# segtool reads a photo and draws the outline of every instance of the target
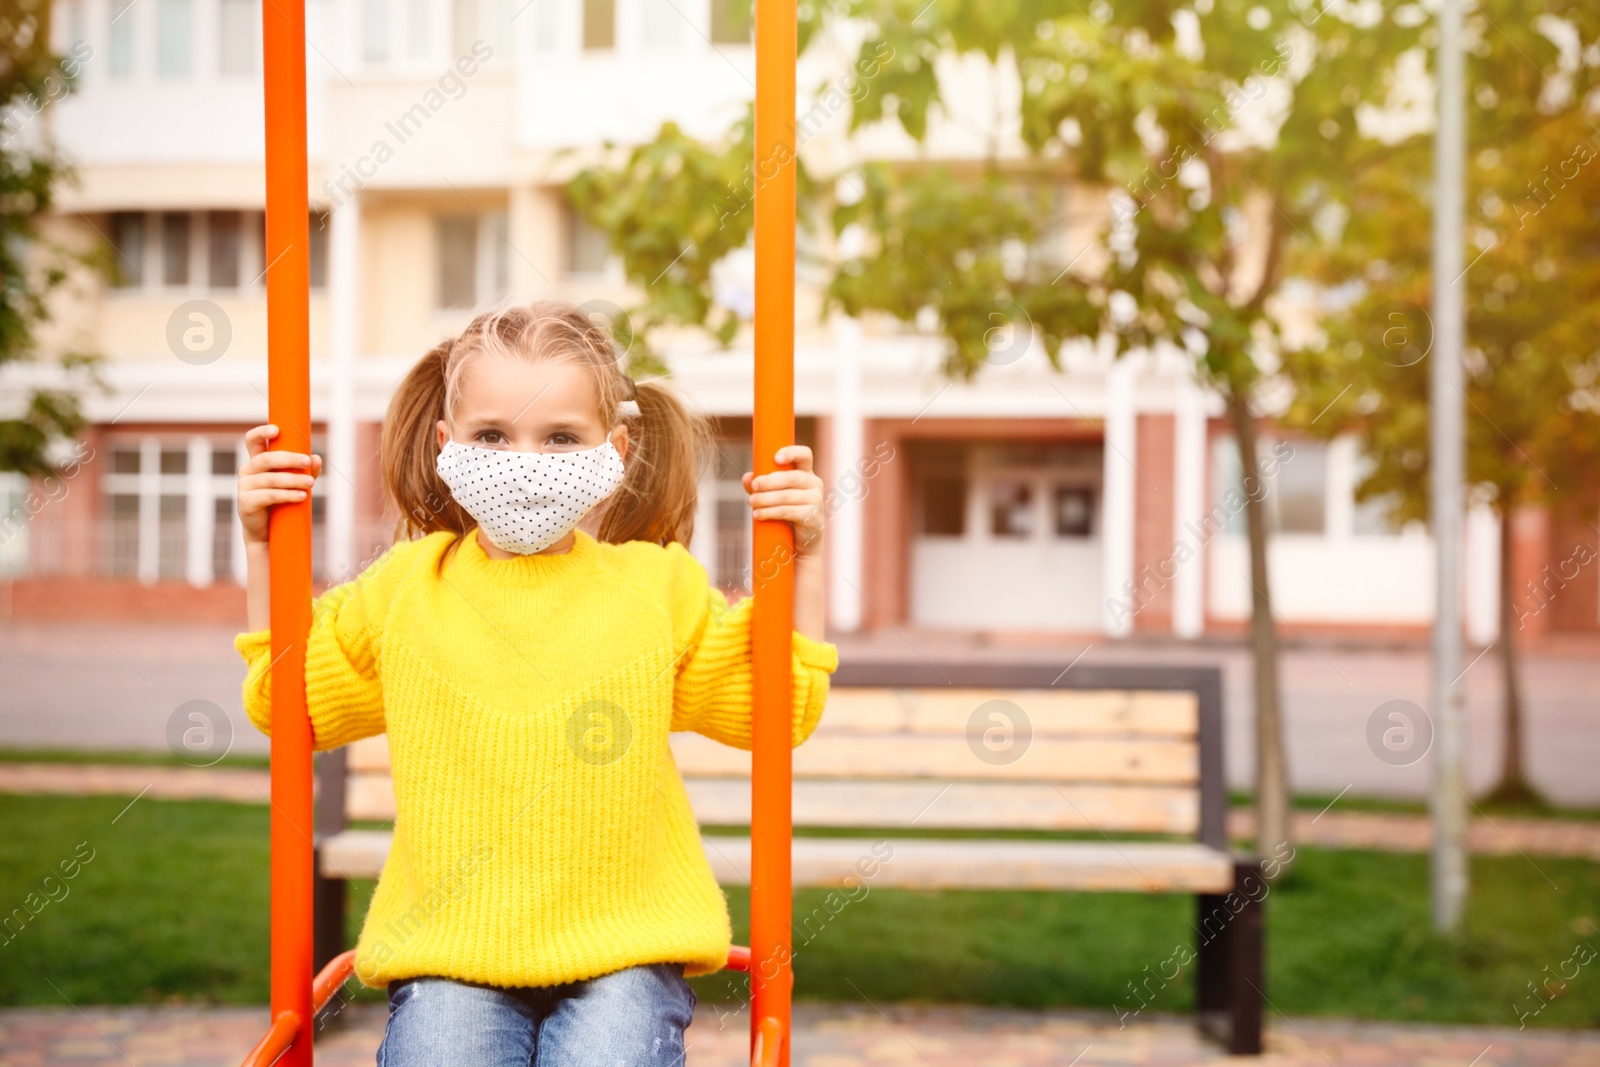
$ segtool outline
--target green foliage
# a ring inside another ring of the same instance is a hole
[[[660,370],[659,359],[649,345],[651,331],[662,326],[703,326],[724,346],[731,342],[740,324],[736,312],[717,303],[712,292],[712,270],[721,259],[749,244],[754,224],[753,199],[761,168],[754,167],[754,115],[752,106],[719,143],[706,145],[684,133],[675,123],[664,123],[655,139],[632,150],[621,168],[589,167],[567,186],[575,207],[589,222],[605,231],[622,259],[626,276],[646,294],[643,304],[629,311],[628,337],[619,338],[625,345],[631,340],[636,371]],[[811,196],[811,184],[802,167],[797,182],[801,196]]]
[[[1120,351],[1166,342],[1188,349],[1213,387],[1250,404],[1268,379],[1291,386],[1288,421],[1321,434],[1359,430],[1378,461],[1360,495],[1394,497],[1399,520],[1426,515],[1426,367],[1400,365],[1382,343],[1396,307],[1430,305],[1431,101],[1407,98],[1432,61],[1435,32],[1423,6],[1390,0],[1354,6],[1317,0],[1157,2],[821,0],[801,7],[802,42],[816,41],[828,23],[850,19],[865,27],[849,129],[887,123],[924,142],[931,118],[947,106],[940,58],[978,58],[1015,72],[1022,92],[1012,128],[989,130],[990,155],[980,166],[868,163],[804,186],[803,212],[829,216],[845,250],[828,266],[826,307],[935,327],[947,342],[946,373],[970,378],[1016,330],[1038,329],[1054,362],[1063,339],[1111,335]],[[1600,288],[1600,159],[1600,136],[1582,102],[1600,85],[1600,8],[1570,0],[1492,0],[1469,11],[1472,252],[1489,249],[1469,273],[1469,477],[1505,500],[1545,499],[1583,484],[1600,454],[1600,360],[1593,345],[1600,303],[1572,296]],[[593,220],[607,229],[648,297],[643,322],[702,323],[727,344],[738,322],[708,296],[712,264],[749,239],[748,198],[724,210],[750,155],[749,116],[715,147],[704,149],[669,125],[620,171],[592,170],[578,180]],[[1308,345],[1284,332],[1290,284],[1332,287],[1318,336]],[[1068,246],[1060,202],[1070,195],[1081,227]],[[1027,147],[1021,159],[998,151],[1012,141]],[[1401,332],[1427,328],[1412,314]]]
[[[1212,383],[1227,395],[1252,396],[1280,343],[1280,324],[1270,304],[1296,264],[1312,254],[1318,213],[1338,200],[1349,164],[1365,150],[1356,120],[1359,110],[1381,102],[1398,56],[1418,44],[1423,30],[1410,5],[1365,5],[1366,13],[1321,11],[1304,2],[1094,3],[938,3],[914,23],[897,22],[888,0],[856,0],[839,9],[871,23],[895,48],[895,62],[923,66],[929,50],[1013,64],[1023,90],[1014,133],[1030,151],[1027,161],[1001,163],[1011,174],[1110,194],[1110,205],[1086,243],[1110,250],[1109,262],[1086,261],[1053,282],[1076,306],[1066,318],[1078,335],[1112,335],[1121,351],[1167,341],[1188,348]],[[961,309],[966,301],[957,287],[933,303],[959,364],[974,362]],[[929,109],[945,105],[938,89],[899,101],[905,133],[921,140]],[[932,261],[970,245],[973,233],[929,233],[920,251]],[[880,290],[880,309],[898,314],[898,294]],[[885,205],[889,223],[901,225],[900,211]],[[902,250],[884,245],[881,256],[902,256]]]
[[[1468,14],[1468,225],[1465,275],[1467,478],[1497,510],[1595,492],[1593,472],[1600,459],[1600,347],[1600,307],[1590,296],[1600,290],[1600,138],[1595,111],[1584,103],[1600,86],[1600,12],[1594,5],[1548,0],[1530,4],[1496,0],[1475,6]],[[1303,388],[1288,418],[1323,434],[1357,431],[1374,462],[1357,495],[1387,500],[1397,521],[1426,520],[1429,509],[1429,361],[1421,356],[1431,340],[1431,135],[1423,130],[1386,148],[1381,165],[1357,174],[1349,189],[1342,240],[1307,272],[1354,295],[1349,307],[1326,319],[1326,343],[1291,355],[1289,368]]]
[[[1053,221],[1053,188],[1043,184],[1025,185],[990,174],[977,179],[964,178],[945,167],[904,171],[882,163],[866,165],[857,180],[853,201],[837,205],[832,216],[839,232],[856,225],[870,235],[871,252],[843,259],[829,289],[828,301],[853,316],[868,310],[885,311],[904,321],[914,322],[923,308],[937,308],[953,350],[944,370],[953,377],[972,377],[985,363],[1005,361],[1028,342],[1015,334],[1030,322],[1042,333],[1051,361],[1059,361],[1061,342],[1092,331],[1099,314],[1082,288],[1056,285],[1066,268],[1057,256],[1040,253],[1041,222]]]
[[[68,174],[65,164],[48,148],[36,148],[36,131],[24,128],[37,111],[71,86],[71,72],[49,51],[49,0],[12,0],[0,8],[0,113],[9,116],[0,145],[0,367],[38,358],[35,330],[47,317],[46,296],[66,279],[63,256],[41,247],[37,222],[52,206],[52,188]],[[43,475],[52,469],[45,453],[50,443],[79,433],[85,423],[76,395],[64,390],[37,390],[27,400],[21,415],[0,419],[0,469]],[[71,353],[59,361],[67,371],[90,371],[93,361]]]
[[[840,235],[859,225],[864,247],[833,262],[826,306],[935,324],[948,343],[946,370],[969,377],[989,361],[996,336],[1036,328],[1054,361],[1064,338],[1110,334],[1121,351],[1164,341],[1188,347],[1214,385],[1231,395],[1251,396],[1281,338],[1270,303],[1294,269],[1315,256],[1319,213],[1341,201],[1352,167],[1383,147],[1360,133],[1359,112],[1386,101],[1400,56],[1424,43],[1425,22],[1415,4],[1386,3],[1324,11],[1307,0],[1098,3],[950,0],[827,0],[800,9],[802,41],[813,42],[831,21],[863,26],[859,91],[851,93],[849,129],[889,123],[920,143],[946,103],[948,60],[980,58],[1021,84],[1020,106],[989,134],[989,156],[981,169],[867,164],[814,186]],[[674,171],[631,165],[604,178],[588,173],[581,182],[616,199],[611,210],[592,214],[627,257],[641,230],[663,227],[691,243],[697,228],[686,205],[705,204],[726,176],[685,165]],[[629,275],[645,283],[651,305],[671,302],[691,322],[698,313],[719,338],[731,337],[728,318],[710,313],[711,301],[672,289],[705,284],[710,261],[735,245],[725,240],[708,245],[678,281],[663,286],[650,280],[684,246],[680,240],[650,240],[651,256]],[[1086,229],[1067,248],[1064,221],[1050,194],[1069,188]],[[635,161],[663,147],[675,158],[695,152],[670,126]],[[711,152],[731,169],[744,148],[736,131]],[[1023,159],[1000,153],[1011,142],[1026,146]]]

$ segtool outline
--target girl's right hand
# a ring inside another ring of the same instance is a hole
[[[238,508],[245,542],[267,543],[269,534],[269,513],[272,506],[306,500],[322,467],[322,458],[316,455],[268,450],[268,444],[280,434],[277,426],[269,424],[255,427],[247,432],[245,441],[249,455],[239,472],[237,492]]]

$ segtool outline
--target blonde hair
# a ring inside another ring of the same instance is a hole
[[[588,368],[595,383],[602,425],[626,424],[628,435],[623,483],[603,505],[597,538],[614,544],[637,539],[662,544],[676,541],[687,545],[693,533],[701,458],[708,453],[709,432],[705,419],[691,411],[671,387],[659,380],[634,382],[625,372],[612,334],[576,305],[561,300],[546,300],[480,313],[459,337],[434,347],[407,373],[391,400],[383,426],[380,457],[386,495],[398,512],[397,538],[414,538],[442,530],[464,535],[477,524],[455,500],[436,470],[438,422],[454,411],[465,367],[476,355],[569,362]],[[638,413],[626,413],[621,404],[635,400]]]

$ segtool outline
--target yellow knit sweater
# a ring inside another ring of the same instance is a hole
[[[394,840],[359,939],[356,972],[370,986],[428,974],[502,986],[541,986],[579,980],[647,962],[682,961],[689,975],[713,972],[724,964],[732,933],[725,900],[713,877],[668,741],[669,730],[692,730],[741,749],[751,748],[751,600],[731,607],[681,545],[606,544],[579,530],[570,553],[490,560],[474,537],[439,533],[397,545],[355,579],[317,598],[307,650],[307,702],[318,751],[387,732],[397,806]],[[793,742],[810,736],[821,717],[837,649],[794,633]],[[249,665],[243,703],[253,723],[270,733],[270,633],[239,634],[235,644]]]

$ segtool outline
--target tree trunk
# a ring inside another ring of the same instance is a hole
[[[1280,846],[1290,841],[1288,772],[1284,746],[1278,665],[1278,641],[1273,613],[1267,563],[1268,538],[1265,511],[1266,487],[1260,473],[1257,426],[1246,397],[1231,394],[1228,399],[1229,416],[1236,436],[1243,475],[1250,560],[1252,615],[1251,619],[1256,737],[1256,761],[1257,853],[1263,857],[1275,855]]]
[[[1504,505],[1500,513],[1499,647],[1502,664],[1503,694],[1504,744],[1500,780],[1489,798],[1502,803],[1519,804],[1537,803],[1539,798],[1524,774],[1525,754],[1524,719],[1520,691],[1519,668],[1515,639],[1519,622],[1515,608],[1515,578],[1513,573],[1512,508]]]

